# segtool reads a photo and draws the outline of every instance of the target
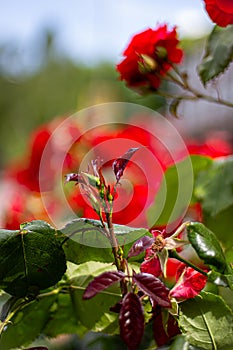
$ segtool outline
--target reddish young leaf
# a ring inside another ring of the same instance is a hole
[[[144,236],[135,242],[132,246],[128,254],[128,258],[139,255],[139,254],[143,252],[147,249],[153,244],[154,240],[155,239],[148,236]]]
[[[131,158],[134,154],[139,148],[130,148],[125,154],[118,158],[114,160],[112,166],[117,182],[118,183],[123,174],[124,170],[128,163]]]
[[[169,297],[169,291],[170,291],[164,284],[164,283],[154,276],[148,273],[141,273],[135,274],[134,272],[133,279],[133,280],[140,289],[157,303],[161,306],[166,307],[171,307],[171,303]]]
[[[168,343],[173,337],[181,333],[176,320],[175,319],[171,314],[169,314],[166,326],[166,329],[164,328],[162,310],[160,306],[156,305],[155,309],[153,310],[154,318],[153,328],[154,338],[156,343],[159,347],[164,345]]]
[[[124,273],[119,271],[114,272],[108,271],[110,272],[105,272],[98,276],[93,279],[89,284],[84,292],[83,297],[83,299],[89,299],[93,297],[113,284],[119,281],[125,277]]]
[[[68,173],[70,174],[66,174],[65,177],[66,178],[65,181],[66,182],[74,181],[78,183],[80,182],[80,174],[76,173]]]
[[[124,298],[122,304],[119,317],[120,329],[120,334],[123,340],[126,344],[129,350],[136,350],[139,345],[142,339],[144,331],[144,317],[143,310],[140,299],[136,294],[132,293],[127,293]]]

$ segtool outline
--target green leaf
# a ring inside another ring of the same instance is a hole
[[[90,281],[96,276],[106,271],[116,271],[116,268],[111,264],[107,264],[96,262],[90,261],[92,262],[87,262],[78,266],[78,268],[71,273],[73,277],[70,281],[70,286],[71,292],[72,302],[74,306],[74,311],[76,316],[85,327],[89,329],[98,329],[98,331],[107,330],[110,326],[109,322],[115,322],[115,314],[109,311],[110,307],[115,305],[121,298],[121,293],[120,288],[118,283],[114,285],[101,292],[93,298],[88,300],[82,300],[83,293]]]
[[[67,260],[78,264],[88,261],[113,262],[113,258],[111,245],[107,237],[104,235],[104,231],[101,225],[100,221],[81,218],[74,220],[69,223],[61,230],[63,234],[71,238],[66,241],[63,247],[66,255]],[[126,256],[133,243],[145,235],[151,235],[145,228],[133,228],[122,225],[114,225],[114,231],[119,245],[124,245],[124,255]]]
[[[209,281],[214,283],[219,286],[226,287],[228,287],[233,290],[233,274],[231,275],[225,275],[218,272],[211,270],[208,274],[208,279]]]
[[[179,323],[187,337],[189,343],[194,346],[200,347],[206,350],[228,350],[233,348],[233,315],[229,307],[225,303],[221,297],[207,292],[202,292],[199,296],[193,299],[190,299],[180,304],[181,313],[180,316]]]
[[[163,179],[159,190],[152,205],[148,210],[147,216],[149,225],[149,228],[155,225],[166,225],[173,222],[184,215],[189,205],[192,198],[192,195],[194,180],[199,173],[210,166],[212,164],[212,160],[208,157],[193,155],[179,162],[175,165],[168,168]]]
[[[201,173],[196,182],[195,190],[195,194],[198,199],[201,200],[203,209],[210,215],[214,216],[225,210],[233,205],[233,157],[226,157],[222,160],[218,160],[213,162],[212,166],[205,171]]]
[[[82,325],[76,316],[73,310],[73,306],[70,294],[58,294],[57,298],[52,306],[50,310],[50,317],[42,333],[49,337],[53,337],[54,338],[60,334],[79,334],[77,335],[82,336],[87,332],[86,328]]]
[[[49,310],[56,298],[56,295],[52,295],[32,302],[17,313],[11,320],[12,323],[7,324],[0,338],[0,349],[8,350],[25,345],[30,344],[42,331],[44,326],[48,320],[50,316]]]
[[[215,26],[212,32],[208,38],[205,55],[201,63],[198,67],[198,71],[202,81],[205,84],[210,80],[214,78],[224,71],[232,60],[233,54],[233,43],[232,39],[233,35],[233,26],[227,26],[226,28],[222,28]]]
[[[200,258],[209,266],[218,272],[223,273],[229,273],[230,268],[226,260],[222,249],[214,233],[207,228],[201,223],[197,222],[193,222],[187,225],[187,232],[188,238],[190,242]]]
[[[60,280],[66,269],[66,261],[64,252],[61,245],[56,238],[54,234],[54,230],[48,224],[41,221],[38,222],[35,221],[22,225],[20,230],[15,231],[5,230],[0,230],[0,288],[15,296],[21,297],[31,293],[35,295],[38,294],[40,289],[45,289],[55,284]]]

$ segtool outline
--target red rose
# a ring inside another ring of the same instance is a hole
[[[205,2],[206,12],[207,10],[208,14],[213,22],[222,27],[225,27],[230,24],[233,24],[233,1],[231,0],[204,0]]]
[[[161,82],[161,76],[164,76],[171,67],[171,63],[180,63],[183,53],[181,49],[177,48],[179,41],[177,38],[176,28],[169,30],[166,25],[163,25],[154,30],[150,28],[134,36],[123,54],[125,57],[121,63],[117,65],[117,69],[121,76],[121,80],[125,80],[129,87],[145,87],[154,90],[158,88]]]
[[[177,277],[176,275],[177,282],[170,292],[170,296],[175,298],[180,301],[196,297],[194,296],[198,295],[205,286],[206,285],[207,277],[200,273],[190,267],[188,267],[183,264],[182,263],[177,271]]]

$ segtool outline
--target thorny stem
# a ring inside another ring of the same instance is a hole
[[[174,258],[184,263],[188,266],[192,268],[205,276],[208,276],[207,273],[195,265],[183,258],[179,255],[175,249],[169,251],[169,256],[170,258]]]
[[[172,67],[177,76],[176,78],[172,73],[167,73],[167,76],[162,78],[167,80],[171,82],[172,82],[183,89],[184,90],[192,94],[192,96],[175,96],[177,97],[168,94],[168,96],[167,97],[184,99],[185,100],[193,100],[200,99],[205,100],[212,103],[216,103],[222,105],[233,108],[233,103],[224,99],[220,98],[219,96],[217,97],[212,96],[202,93],[191,86],[188,82],[186,74],[181,74],[177,67],[173,64]],[[161,92],[158,91],[158,94],[165,96],[165,93]]]

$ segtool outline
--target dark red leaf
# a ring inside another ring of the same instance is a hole
[[[75,182],[79,183],[80,181],[80,174],[76,173],[69,173],[71,174],[66,174],[65,177],[66,178],[65,182],[75,181]]]
[[[112,166],[117,182],[118,183],[123,174],[124,170],[128,163],[131,158],[134,154],[139,148],[130,148],[125,154],[118,158],[114,160]]]
[[[170,290],[166,287],[162,281],[156,277],[148,273],[141,273],[135,274],[134,272],[133,279],[133,280],[142,291],[160,305],[164,307],[171,307],[171,303],[169,298],[169,294]]]
[[[154,318],[153,329],[154,337],[155,341],[158,346],[162,346],[166,344],[175,336],[181,333],[176,320],[171,314],[169,314],[168,319],[166,326],[166,329],[164,329],[163,318],[161,306],[157,305],[154,310]]]
[[[134,243],[130,250],[128,254],[128,258],[139,255],[139,254],[143,252],[147,249],[153,244],[154,240],[155,239],[148,236],[144,236]]]
[[[116,303],[116,304],[111,307],[110,306],[110,311],[117,313],[121,313],[120,312],[122,305],[122,300],[120,300],[120,301]]]
[[[125,277],[124,273],[119,271],[113,272],[109,271],[111,272],[105,272],[98,276],[93,279],[89,284],[84,292],[83,297],[83,299],[89,299],[93,297],[97,294],[110,286],[115,283],[119,281]]]
[[[119,317],[120,329],[120,334],[123,340],[126,344],[129,350],[136,350],[142,339],[144,331],[144,317],[143,310],[140,299],[136,294],[132,293],[127,293],[124,298],[122,304]]]

